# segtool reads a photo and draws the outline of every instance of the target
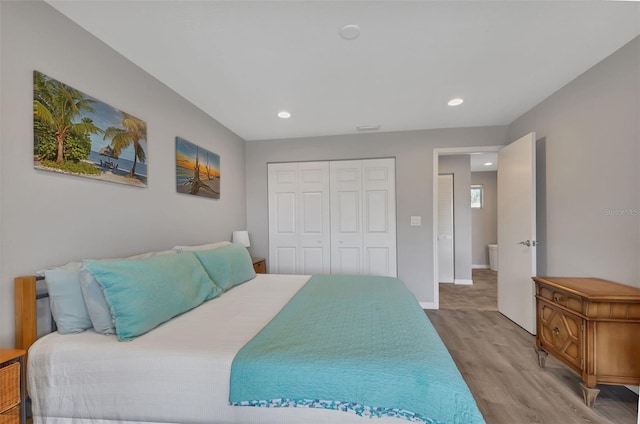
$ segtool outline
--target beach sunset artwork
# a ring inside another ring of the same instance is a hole
[[[35,70],[33,76],[34,167],[37,169],[147,188],[147,127],[145,122],[127,113],[106,104],[89,95],[48,76]]]
[[[220,156],[179,137],[176,137],[176,180],[177,192],[216,199],[220,199]]]

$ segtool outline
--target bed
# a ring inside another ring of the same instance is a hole
[[[28,348],[27,382],[35,423],[364,423],[374,416],[376,423],[400,423],[409,421],[433,423],[484,423],[483,419],[469,390],[437,334],[410,292],[396,279],[368,281],[362,277],[322,277],[260,274],[169,320],[130,341],[118,341],[117,335],[105,335],[91,329],[74,334],[51,333],[36,340],[35,317],[36,277],[16,278],[17,347]],[[400,322],[390,297],[406,302],[413,323]],[[364,300],[359,307],[347,307],[356,297]],[[321,342],[308,349],[319,337],[328,337],[329,343]],[[403,409],[405,403],[420,411]],[[341,345],[351,347],[342,353]],[[378,298],[365,293],[378,293]],[[343,289],[354,285],[353,291]],[[395,395],[403,399],[390,400]]]

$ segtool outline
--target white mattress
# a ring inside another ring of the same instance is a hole
[[[31,398],[35,423],[299,423],[371,423],[370,419],[340,411],[305,408],[265,408],[232,406],[228,404],[230,370],[234,356],[264,325],[268,323],[310,277],[306,276],[259,274],[256,278],[227,292],[220,296],[130,342],[118,342],[114,336],[107,336],[90,331],[72,335],[50,334],[38,340],[29,350],[28,387]],[[376,423],[398,423],[407,421],[383,416]]]

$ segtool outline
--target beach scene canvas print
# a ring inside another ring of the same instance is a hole
[[[38,71],[34,71],[33,109],[34,123],[34,167],[38,169],[147,188],[147,127],[145,122]]]
[[[220,199],[220,156],[179,137],[176,137],[176,177],[177,191],[181,193],[211,198],[216,199]]]

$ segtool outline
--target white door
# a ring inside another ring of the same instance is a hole
[[[529,134],[501,149],[498,156],[498,308],[500,312],[530,333],[535,334],[535,289],[531,278],[536,272],[536,260],[535,171],[535,132]]]
[[[345,161],[334,161],[330,163],[331,221],[331,274],[361,274],[368,275],[397,276],[396,239],[395,158]]]
[[[284,163],[280,164],[268,164],[268,171],[269,226],[269,271],[277,274],[296,274],[298,242],[298,225],[297,221],[298,207],[298,167],[297,163]]]
[[[348,161],[286,163],[268,164],[269,233],[269,269],[271,273],[286,274],[356,274],[397,276],[396,241],[395,159],[373,159]]]
[[[440,283],[454,283],[454,240],[453,201],[453,174],[443,174],[438,176],[438,232],[437,236],[438,244],[438,270]]]
[[[395,159],[372,159],[362,161],[363,230],[364,275],[397,276],[396,252],[395,163]]]
[[[363,257],[362,210],[362,161],[357,160],[353,161],[334,161],[330,163],[331,218],[331,274],[362,274]]]
[[[269,269],[271,273],[284,274],[329,274],[331,270],[330,260],[329,181],[329,162],[305,162],[303,163],[268,164],[269,231]]]
[[[299,204],[298,216],[299,228],[299,247],[297,261],[297,273],[306,275],[317,274],[331,274],[330,253],[330,245],[329,166],[328,162],[305,162],[298,165],[299,182],[298,186]]]

